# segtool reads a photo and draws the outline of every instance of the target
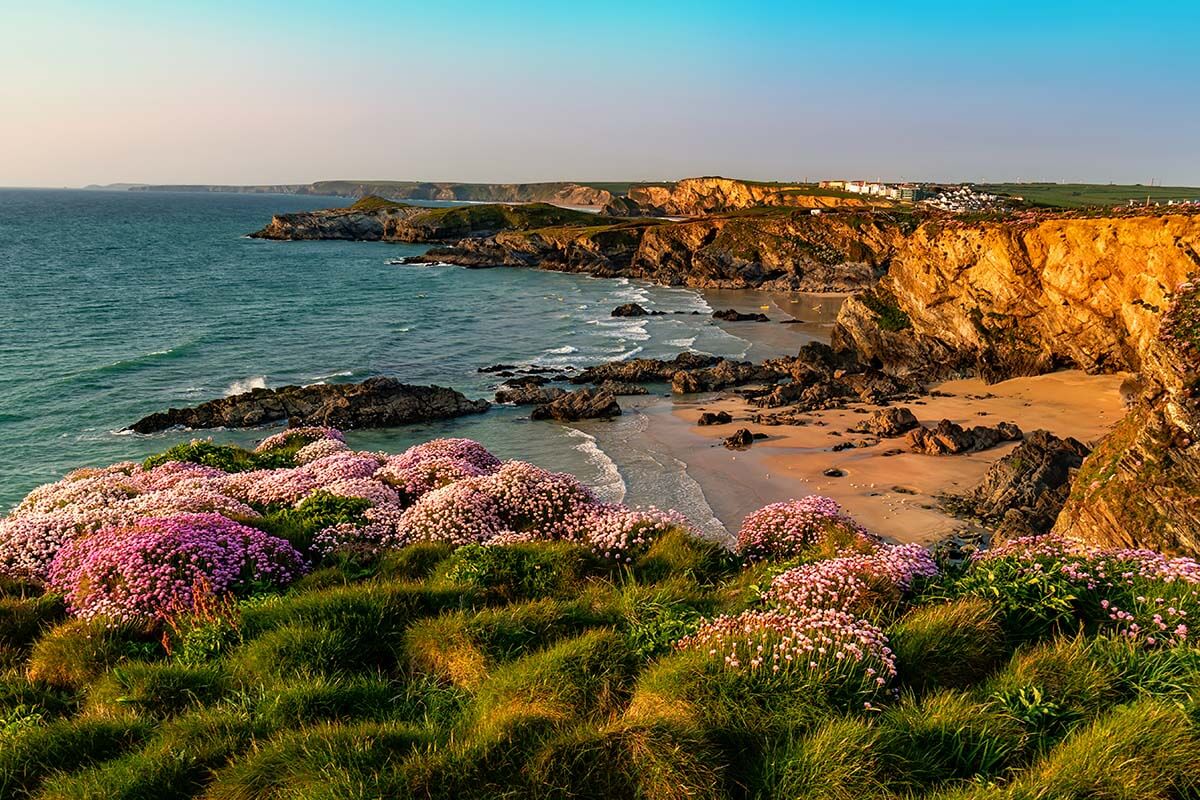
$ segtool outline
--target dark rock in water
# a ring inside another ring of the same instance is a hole
[[[714,391],[729,387],[753,382],[774,381],[780,377],[779,373],[770,368],[748,362],[741,362],[722,359],[714,365],[706,368],[676,372],[672,378],[672,391],[681,394]]]
[[[727,424],[733,421],[732,417],[728,412],[722,411],[716,412],[703,412],[700,416],[697,422],[698,425],[705,426],[720,424]]]
[[[531,419],[553,419],[561,421],[571,421],[594,418],[610,418],[621,414],[621,410],[613,394],[604,391],[589,389],[582,389],[565,394],[546,404],[536,406],[531,413]]]
[[[973,452],[989,449],[1003,442],[1020,440],[1023,435],[1019,427],[1009,422],[1002,422],[994,427],[975,426],[967,429],[947,419],[943,419],[933,428],[918,427],[910,431],[906,438],[906,443],[913,452],[935,455],[943,455]]]
[[[518,376],[514,375],[503,382],[499,388],[504,389],[527,387],[536,387],[545,385],[550,379],[541,375],[524,375]]]
[[[989,523],[998,524],[997,532],[1009,536],[1046,533],[1052,528],[1069,495],[1073,476],[1089,452],[1089,448],[1074,438],[1060,438],[1044,430],[1037,430],[1028,435],[1013,451],[991,465],[980,484],[967,494],[943,499],[948,508],[958,513],[967,513]]]
[[[518,369],[518,365],[504,364],[497,364],[486,367],[482,367],[477,370],[477,372],[486,374],[489,373],[493,373],[511,371]]]
[[[491,406],[486,400],[471,400],[455,390],[436,386],[415,386],[387,377],[374,377],[360,383],[286,386],[275,389],[259,389],[181,409],[177,408],[147,416],[129,427],[137,433],[151,433],[175,427],[200,428],[228,427],[232,428],[253,427],[286,420],[292,425],[324,425],[344,429],[385,427],[484,412]]]
[[[724,446],[730,449],[744,449],[750,447],[753,443],[755,437],[749,430],[744,428],[738,430],[733,434],[723,440]]]
[[[607,392],[616,396],[625,396],[644,395],[648,394],[648,390],[644,387],[634,383],[606,380],[596,385],[597,391]]]
[[[718,320],[736,322],[745,321],[762,322],[766,322],[770,321],[766,315],[761,313],[743,313],[739,312],[734,309],[727,309],[713,312],[712,317]]]
[[[897,437],[917,427],[919,423],[916,417],[907,407],[888,407],[876,411],[866,420],[852,427],[851,432],[868,433],[887,438]]]
[[[538,385],[518,385],[514,386],[502,386],[495,394],[495,403],[522,405],[541,405],[548,404],[568,393],[564,389],[553,387],[545,387]]]
[[[665,312],[657,311],[649,311],[637,303],[631,302],[619,306],[613,309],[611,313],[611,317],[636,317],[652,315],[652,316],[663,315]]]
[[[676,373],[682,370],[692,370],[710,367],[722,360],[715,356],[703,355],[684,351],[671,360],[665,360],[642,358],[625,361],[614,361],[588,368],[570,379],[575,384],[598,383],[609,380],[631,383],[670,382]]]

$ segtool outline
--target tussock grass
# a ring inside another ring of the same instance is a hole
[[[927,593],[886,631],[898,663],[897,692],[860,696],[814,673],[731,668],[707,652],[675,647],[704,618],[763,607],[762,593],[776,573],[821,554],[739,567],[711,544],[670,531],[630,565],[606,567],[575,545],[532,544],[451,552],[445,545],[423,544],[382,555],[338,556],[285,592],[228,602],[211,632],[202,613],[153,631],[61,620],[61,604],[31,587],[0,588],[0,798],[280,798],[312,800],[383,797],[458,800],[605,798],[728,800],[935,798],[942,800],[1200,799],[1200,649],[1189,643],[1158,647],[1111,636],[1051,637],[1042,622],[1027,635],[1002,628],[1025,615],[1043,621],[1045,609],[1014,607],[997,620],[998,601],[962,593],[950,600]],[[1052,592],[1054,614],[1065,608],[1063,595]],[[1012,653],[1010,641],[1037,641]],[[1037,587],[1021,603],[1048,595]]]
[[[229,692],[229,681],[223,670],[211,665],[192,666],[170,663],[150,663],[131,661],[111,670],[88,688],[84,712],[93,716],[124,716],[162,718],[215,703]]]
[[[581,546],[566,542],[553,542],[496,546],[470,545],[460,548],[439,565],[439,574],[447,584],[476,590],[493,599],[505,601],[568,596],[578,592],[584,579],[589,575],[602,574],[608,571],[591,551]]]
[[[512,719],[536,718],[558,723],[578,719],[594,718],[614,713],[622,706],[627,696],[634,663],[633,657],[624,638],[612,630],[596,630],[500,666],[480,685],[469,713],[474,735],[484,739],[503,736]]]
[[[574,601],[542,599],[485,610],[475,613],[457,612],[415,622],[407,631],[404,646],[409,665],[419,671],[462,686],[476,686],[492,667],[540,645],[545,645],[595,627],[617,625],[622,618],[600,593],[589,593]]]
[[[1015,800],[1086,798],[1121,798],[1125,800],[1160,800],[1164,798],[1196,797],[1200,790],[1200,741],[1194,723],[1180,709],[1155,700],[1142,700],[1117,710],[1074,732],[1027,772],[1016,779],[1007,794]]]
[[[678,528],[672,528],[655,540],[647,552],[636,559],[632,571],[639,581],[646,583],[683,578],[707,585],[714,583],[737,572],[740,566],[727,549],[717,543],[697,538]]]
[[[911,696],[884,712],[879,724],[878,749],[889,781],[906,788],[932,787],[953,780],[996,776],[1020,761],[1026,745],[1025,733],[1019,722],[994,704],[974,701],[966,695],[949,690],[928,694],[919,700]]]
[[[147,736],[150,727],[145,721],[135,720],[84,719],[55,721],[47,725],[28,728],[0,742],[0,797],[11,798],[33,797],[44,778],[54,773],[76,769],[114,757],[136,746]]]
[[[948,603],[919,607],[900,618],[887,633],[897,657],[897,668],[904,682],[915,689],[940,688],[963,688],[984,679],[1008,653],[1004,636],[995,608],[986,601],[976,598],[962,598]]]
[[[807,735],[775,749],[764,758],[761,773],[757,780],[762,786],[761,796],[775,798],[805,798],[809,800],[864,800],[868,798],[889,796],[883,777],[883,769],[878,751],[879,730],[867,720],[845,719],[830,719]]]
[[[28,668],[29,678],[59,687],[80,688],[120,663],[129,659],[162,654],[162,648],[141,632],[127,627],[113,626],[102,621],[71,620],[54,627],[37,641],[31,652]]]
[[[1042,747],[1059,739],[1078,723],[1094,718],[1114,705],[1122,696],[1120,675],[1112,665],[1094,657],[1091,644],[1082,636],[1061,638],[1040,645],[1024,648],[1014,655],[1009,665],[986,685],[983,693],[990,693],[1014,717],[1021,721]]]
[[[581,800],[604,800],[617,797],[641,797],[659,800],[714,800],[724,796],[725,777],[718,754],[711,745],[687,732],[666,724],[633,724],[619,722],[607,726],[582,725],[565,732],[545,744],[528,763],[527,776],[532,798],[577,798]]]
[[[181,800],[196,796],[204,789],[214,771],[250,746],[255,736],[264,733],[262,727],[243,711],[232,709],[207,709],[180,717],[169,723],[142,749],[74,773],[60,773],[47,780],[38,796],[44,800]]]
[[[271,798],[294,800],[318,797],[361,797],[384,796],[380,790],[391,774],[412,749],[427,741],[428,736],[410,725],[392,722],[363,722],[351,725],[326,724],[289,732],[263,742],[244,758],[219,771],[203,796],[212,800],[264,800]]]

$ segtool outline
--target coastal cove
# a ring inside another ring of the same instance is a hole
[[[813,336],[826,336],[835,305],[806,326],[712,322],[710,301],[695,290],[658,287],[628,281],[528,270],[466,270],[450,267],[396,267],[388,260],[425,251],[425,246],[360,242],[267,242],[243,236],[276,211],[325,208],[348,200],[316,196],[40,191],[0,191],[0,266],[8,290],[0,296],[0,315],[5,321],[0,357],[0,430],[9,444],[0,455],[0,506],[8,508],[34,486],[57,478],[73,467],[139,458],[195,436],[246,445],[263,436],[262,431],[169,432],[148,436],[115,433],[143,415],[260,386],[361,380],[374,374],[393,375],[409,382],[449,385],[473,397],[491,397],[497,379],[476,370],[500,362],[580,366],[633,355],[665,357],[688,348],[719,355],[759,359],[790,351]],[[625,465],[625,481],[588,433],[558,424],[529,422],[528,409],[498,406],[480,417],[350,434],[355,447],[395,450],[443,434],[480,439],[499,454],[574,473],[612,499],[623,497],[625,482],[640,482],[636,465]],[[677,505],[702,517],[706,503],[696,487],[681,478],[676,487],[637,501]],[[716,293],[711,301],[751,308],[771,303],[770,315],[783,319],[787,314],[762,294]],[[685,314],[635,319],[611,319],[610,309],[627,301]],[[612,429],[635,423],[618,418]]]

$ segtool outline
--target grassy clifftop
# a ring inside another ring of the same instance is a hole
[[[142,464],[81,471],[33,492],[0,527],[0,795],[47,798],[972,798],[1193,798],[1200,787],[1200,651],[1192,643],[1185,620],[1200,613],[1200,566],[1191,560],[1092,548],[1059,537],[1018,540],[970,561],[939,560],[918,546],[892,546],[867,533],[830,500],[812,497],[767,507],[747,517],[733,551],[696,537],[679,516],[600,503],[575,480],[514,461],[502,464],[474,442],[441,439],[393,456],[349,451],[333,431],[309,429],[272,436],[254,453],[200,442],[175,448]]]

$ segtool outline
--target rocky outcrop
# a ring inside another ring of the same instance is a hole
[[[638,317],[652,315],[660,315],[664,312],[657,311],[653,312],[649,311],[639,304],[631,302],[616,307],[612,311],[610,316],[615,317]]]
[[[596,385],[597,390],[609,393],[615,396],[629,396],[644,395],[648,394],[648,390],[643,386],[633,383],[623,382],[611,380],[605,380]]]
[[[544,227],[533,231],[506,230],[491,236],[464,239],[448,247],[436,247],[411,261],[422,263],[446,263],[475,268],[505,266],[533,267],[608,277],[629,277],[666,285],[684,285],[702,288],[759,288],[783,291],[858,291],[871,285],[886,269],[894,251],[905,238],[906,223],[883,215],[867,213],[815,216],[787,209],[769,209],[753,215],[726,215],[676,222],[643,220],[603,225],[593,216],[590,226]]]
[[[525,384],[521,385],[506,385],[497,390],[494,401],[499,404],[526,405],[544,405],[550,403],[566,394],[565,390],[555,387],[548,387],[532,384]]]
[[[722,442],[725,447],[731,449],[744,449],[751,446],[757,437],[749,429],[741,428],[736,431],[731,435],[725,438]]]
[[[733,421],[732,416],[727,412],[721,411],[715,412],[702,412],[697,421],[697,425],[704,426],[723,424],[727,424]]]
[[[865,420],[851,427],[851,432],[866,433],[885,438],[892,438],[897,437],[919,426],[919,422],[910,409],[903,407],[888,407],[875,411]]]
[[[1180,285],[1164,316],[1157,336],[1140,356],[1142,393],[1127,416],[1095,448],[1082,465],[1054,530],[1108,546],[1148,547],[1171,553],[1200,554],[1200,290],[1190,281]]]
[[[693,370],[710,367],[720,361],[719,357],[687,352],[682,352],[672,359],[666,360],[642,358],[611,362],[587,368],[571,378],[572,382],[577,384],[600,383],[607,381],[634,383],[670,382],[678,371]]]
[[[811,184],[791,184],[756,182],[714,176],[690,178],[667,184],[646,184],[630,186],[627,197],[609,205],[605,212],[631,216],[653,215],[664,216],[697,216],[763,206],[780,206],[809,209],[874,206],[878,207],[894,205],[887,200],[869,199],[833,190],[823,190]]]
[[[769,318],[764,314],[757,312],[747,313],[739,312],[734,309],[726,309],[713,312],[712,317],[720,321],[739,322],[743,321],[762,322],[770,322]]]
[[[430,208],[399,203],[373,196],[366,197],[347,208],[276,215],[267,226],[250,235],[255,238],[282,240],[328,239],[407,242],[415,243],[448,242],[493,235],[501,231],[526,231],[549,226],[597,224],[606,220],[595,215],[542,203],[519,205],[478,205],[442,208]]]
[[[1044,430],[1036,430],[1029,434],[1014,450],[991,465],[979,485],[966,495],[944,499],[945,504],[955,512],[968,514],[996,527],[999,534],[1009,537],[1045,533],[1052,528],[1069,494],[1072,478],[1089,451],[1087,446],[1073,438],[1060,438]]]
[[[773,368],[746,362],[722,359],[712,366],[700,369],[676,371],[671,380],[672,392],[680,394],[717,391],[728,387],[763,381],[774,381],[783,376]]]
[[[614,396],[607,392],[589,389],[582,389],[565,394],[549,403],[535,407],[531,414],[531,419],[553,419],[561,421],[573,421],[598,418],[611,418],[621,414],[621,409]]]
[[[360,383],[346,384],[320,384],[309,386],[286,386],[275,389],[258,389],[186,408],[176,408],[147,416],[130,426],[130,430],[139,433],[152,433],[175,427],[202,429],[221,427],[234,428],[254,427],[280,421],[298,425],[324,425],[343,429],[388,427],[416,422],[449,418],[484,412],[491,406],[486,400],[471,400],[455,390],[436,386],[414,386],[386,377],[374,377]]]
[[[1200,215],[1173,214],[1100,218],[1052,218],[1040,220],[975,223],[936,219],[921,224],[894,253],[888,273],[875,290],[845,303],[834,336],[836,346],[853,349],[895,374],[918,374],[933,377],[971,371],[989,380],[1041,373],[1067,365],[1093,372],[1136,370],[1154,338],[1171,293],[1200,263]]]
[[[989,449],[1003,442],[1020,440],[1023,434],[1019,427],[1009,422],[1001,422],[996,427],[976,426],[965,428],[947,419],[943,419],[932,428],[918,427],[909,432],[906,438],[906,443],[913,452],[931,455],[949,455],[973,452]]]

